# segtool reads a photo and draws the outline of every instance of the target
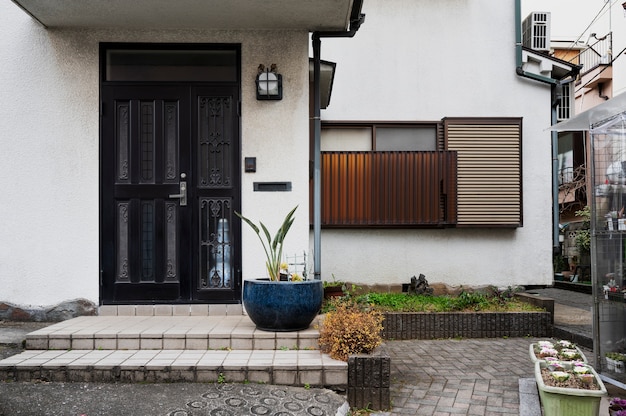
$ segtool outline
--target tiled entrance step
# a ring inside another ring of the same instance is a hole
[[[258,382],[281,385],[344,387],[347,383],[347,363],[329,358],[317,349],[318,332],[313,325],[305,331],[287,333],[258,331],[246,315],[230,316],[113,316],[81,317],[58,323],[26,335],[26,352],[0,361],[0,380],[103,381],[142,382],[213,382],[222,380],[229,382]]]
[[[318,349],[319,332],[313,323],[308,330],[293,332],[270,332],[258,330],[246,315],[236,316],[113,316],[81,317],[62,322],[36,331],[26,335],[26,349],[65,349],[88,350],[94,349],[117,350],[149,350],[170,349],[193,350],[217,350],[221,349],[244,350]]]

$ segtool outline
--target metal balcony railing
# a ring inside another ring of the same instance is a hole
[[[603,37],[597,38],[597,41],[582,51],[579,56],[579,62],[583,67],[581,71],[581,74],[588,72],[600,65],[610,65],[612,60],[612,31]]]

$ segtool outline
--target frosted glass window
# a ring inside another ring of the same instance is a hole
[[[326,128],[321,130],[321,151],[372,151],[372,136],[370,127],[358,128]]]
[[[436,130],[434,127],[376,127],[376,137],[375,150],[380,151],[437,151]]]

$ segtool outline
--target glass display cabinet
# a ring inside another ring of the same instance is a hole
[[[596,369],[605,380],[620,384],[626,383],[626,127],[626,93],[623,93],[568,120],[557,124],[550,128],[553,132],[564,131],[589,131],[588,168],[587,185],[591,189],[589,201],[590,211],[591,280],[594,300],[593,315],[593,351]]]
[[[596,358],[596,368],[609,377],[622,382],[626,381],[624,361],[626,361],[626,107],[624,111],[595,122],[591,120],[590,128],[591,160],[592,167],[590,181],[593,191],[591,202],[591,244],[592,278],[594,302],[594,354]]]

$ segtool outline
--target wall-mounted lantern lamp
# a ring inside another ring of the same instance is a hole
[[[258,68],[258,73],[256,79],[256,92],[257,100],[282,100],[282,76],[278,74],[276,64],[272,64],[268,70],[263,64],[260,64]]]

